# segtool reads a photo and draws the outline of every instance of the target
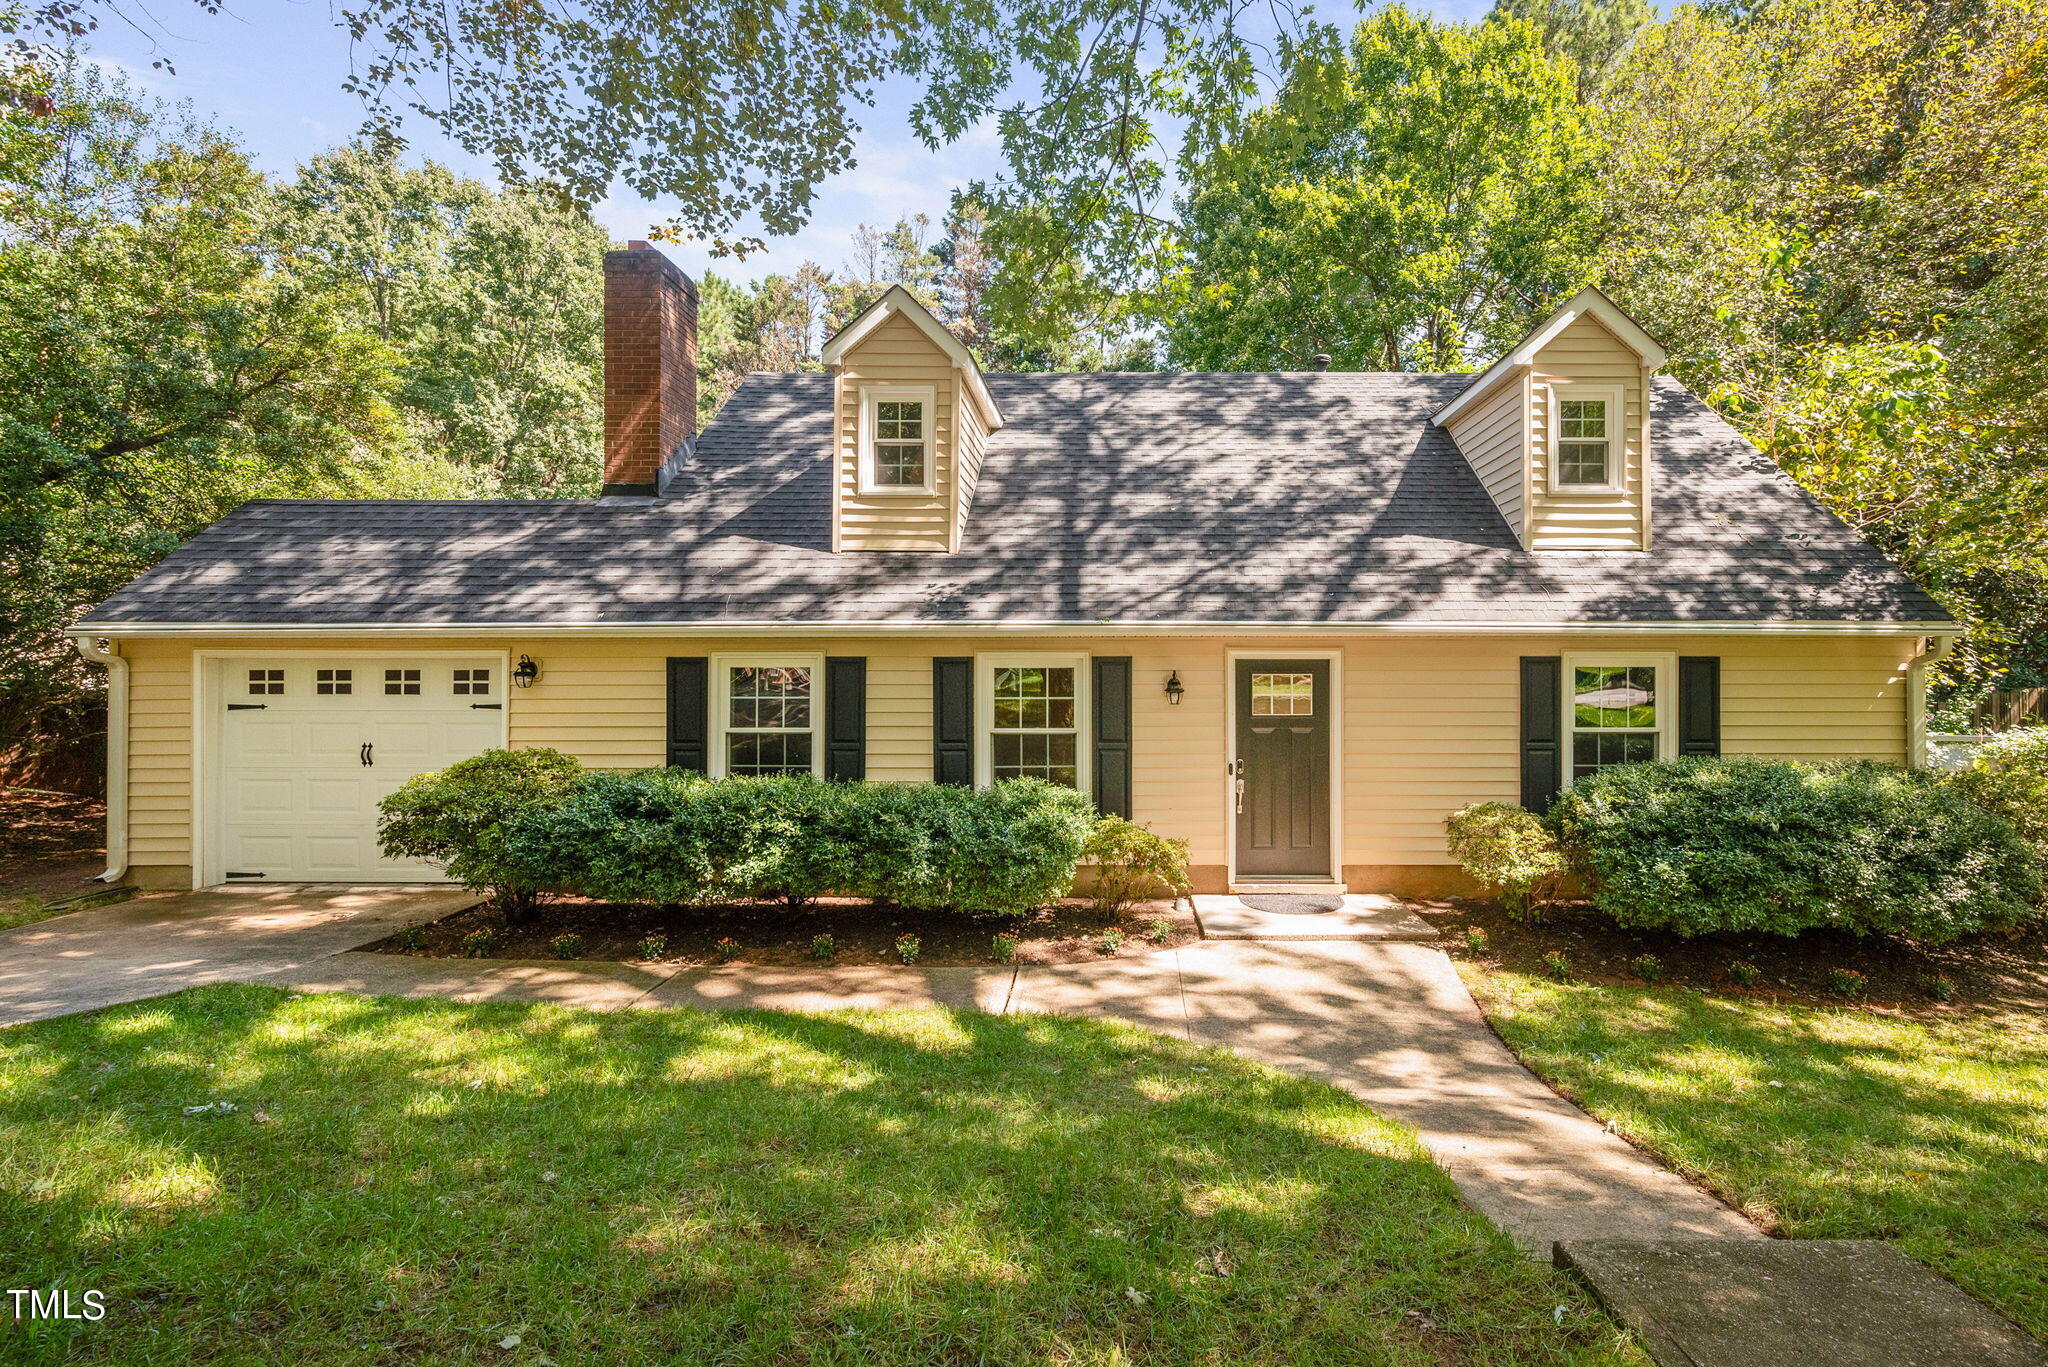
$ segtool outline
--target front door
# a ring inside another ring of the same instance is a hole
[[[1237,876],[1241,879],[1294,879],[1327,881],[1332,878],[1330,827],[1330,666],[1327,660],[1238,660],[1235,681],[1236,776],[1234,786]]]

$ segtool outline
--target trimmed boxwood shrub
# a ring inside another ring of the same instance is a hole
[[[979,791],[933,784],[830,783],[803,776],[711,780],[676,769],[591,774],[562,799],[530,810],[507,831],[505,846],[524,877],[557,881],[602,901],[701,905],[752,898],[781,898],[796,904],[830,892],[916,908],[1021,913],[1065,893],[1095,818],[1089,802],[1074,790],[1034,780],[1009,781]]]
[[[509,855],[504,840],[509,823],[549,807],[583,780],[585,771],[573,757],[548,748],[490,750],[437,771],[413,776],[381,802],[378,830],[381,849],[389,857],[427,860],[443,865],[451,878],[472,890],[488,892],[509,912],[524,913],[546,894],[565,889],[553,870],[534,871]]]
[[[1176,899],[1190,893],[1188,870],[1189,844],[1184,840],[1166,837],[1122,817],[1111,815],[1099,818],[1082,851],[1082,858],[1095,869],[1092,893],[1095,912],[1104,916],[1120,915],[1139,900],[1163,892]]]
[[[1540,817],[1518,805],[1495,801],[1469,805],[1446,817],[1447,851],[1470,877],[1499,901],[1512,919],[1541,920],[1545,905],[1552,900],[1567,866],[1552,831]]]
[[[1577,783],[1560,798],[1550,813],[1566,853],[1599,907],[1623,925],[1667,929],[1685,935],[1725,931],[1765,931],[1787,935],[1824,927],[1861,934],[1893,933],[1933,942],[2030,918],[2042,890],[2027,850],[2011,823],[1936,776],[1869,762],[1810,764],[1749,758],[1688,758],[1605,769]]]

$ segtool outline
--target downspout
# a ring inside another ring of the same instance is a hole
[[[1927,669],[1950,654],[1957,638],[1957,633],[1945,633],[1923,638],[1923,649],[1909,661],[1907,681],[1908,733],[1908,766],[1917,769],[1930,769],[1932,762],[1927,723]]]
[[[128,872],[128,702],[129,664],[109,638],[80,638],[74,638],[74,644],[84,659],[108,668],[107,721],[107,868],[96,881],[117,884]]]

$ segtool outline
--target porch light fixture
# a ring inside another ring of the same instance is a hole
[[[530,655],[522,654],[512,672],[512,681],[518,688],[530,688],[540,676],[540,668]]]
[[[1164,690],[1170,705],[1178,705],[1181,701],[1185,691],[1184,687],[1179,678],[1177,670],[1170,672],[1169,678],[1166,682]]]

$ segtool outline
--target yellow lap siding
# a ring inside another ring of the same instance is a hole
[[[1905,672],[1916,642],[1897,637],[1614,633],[1511,637],[1392,635],[1339,637],[903,635],[899,636],[456,638],[428,635],[306,639],[246,638],[125,642],[121,651],[130,660],[130,858],[137,866],[191,863],[193,650],[288,650],[294,654],[466,649],[532,654],[543,668],[538,685],[505,696],[512,745],[557,747],[593,767],[640,768],[665,761],[667,657],[791,652],[867,659],[868,775],[878,781],[926,781],[932,774],[932,658],[998,652],[1132,657],[1133,806],[1136,819],[1190,842],[1193,864],[1219,869],[1228,862],[1229,650],[1280,658],[1310,650],[1341,651],[1341,862],[1391,886],[1400,881],[1390,870],[1444,866],[1442,818],[1467,802],[1519,796],[1519,659],[1526,655],[1595,654],[1603,650],[1720,657],[1724,751],[1813,760],[1854,757],[1903,762],[1906,749]],[[1176,670],[1186,690],[1181,705],[1169,705],[1163,683]]]

